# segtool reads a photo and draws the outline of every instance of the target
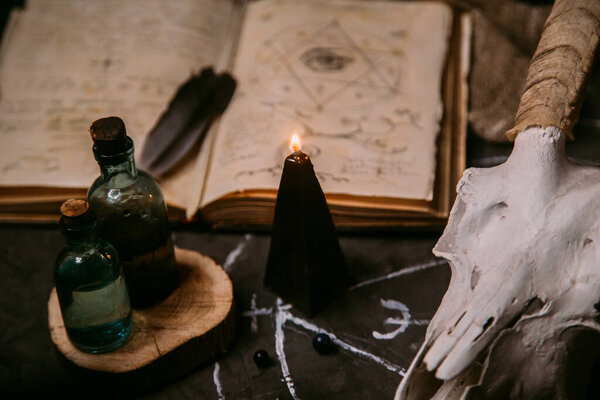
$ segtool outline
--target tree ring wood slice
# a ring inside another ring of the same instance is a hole
[[[185,277],[181,284],[167,299],[150,308],[132,311],[133,326],[132,333],[124,345],[110,352],[101,354],[89,354],[78,350],[69,340],[63,323],[55,287],[51,293],[48,302],[48,320],[52,341],[64,356],[78,366],[92,370],[119,374],[156,369],[157,364],[169,364],[159,366],[161,371],[170,370],[168,375],[179,375],[215,356],[226,351],[234,336],[235,326],[232,284],[226,272],[211,259],[195,251],[176,248],[175,252],[178,265],[185,273]]]

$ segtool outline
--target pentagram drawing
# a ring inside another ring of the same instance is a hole
[[[371,103],[383,97],[399,93],[402,87],[402,81],[407,63],[402,49],[392,45],[386,40],[369,32],[354,32],[351,36],[336,19],[323,26],[308,28],[304,25],[285,29],[264,42],[263,49],[265,56],[264,63],[258,71],[265,88],[271,95],[271,100],[282,105],[288,104],[308,113],[339,108],[356,107],[366,103]]]
[[[384,37],[369,32],[353,31],[351,35],[336,19],[324,24],[308,27],[304,24],[283,30],[264,41],[259,59],[263,61],[251,82],[259,86],[263,104],[272,106],[274,111],[296,120],[301,124],[304,136],[317,136],[352,140],[371,150],[397,153],[404,150],[404,146],[384,146],[391,142],[386,137],[395,132],[404,124],[419,127],[419,112],[400,105],[377,115],[373,113],[360,113],[365,108],[381,102],[401,104],[397,99],[401,94],[408,64],[403,49],[398,44],[402,42],[403,30],[395,31],[394,45]]]

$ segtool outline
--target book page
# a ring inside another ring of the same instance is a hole
[[[235,97],[222,119],[217,136],[203,201],[205,205],[229,193],[251,189],[277,189],[284,159],[290,153],[289,143],[293,133],[300,134],[303,149],[311,158],[324,192],[369,196],[380,196],[427,200],[432,200],[436,163],[436,142],[442,114],[441,83],[452,19],[451,9],[444,4],[421,2],[304,1],[264,0],[249,5],[240,39],[234,70],[239,86]]]
[[[8,41],[3,47],[0,74],[1,95],[0,104],[0,186],[88,187],[99,173],[91,150],[92,144],[88,130],[92,120],[115,114],[123,119],[138,151],[143,147],[145,137],[168,104],[177,87],[194,73],[217,60],[233,2],[220,0],[181,0],[170,2],[159,0],[134,0],[125,2],[118,0],[89,1],[73,0],[30,0],[11,31]],[[187,191],[202,189],[182,182],[193,182],[193,160],[166,182],[161,182],[167,201],[185,206]]]

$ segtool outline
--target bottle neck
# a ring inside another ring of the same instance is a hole
[[[84,232],[70,233],[72,232],[65,233],[65,237],[67,240],[67,246],[70,248],[75,248],[87,243],[89,243],[95,240],[96,236],[93,232]]]
[[[137,174],[137,170],[134,159],[134,147],[133,142],[129,136],[123,148],[108,148],[97,145],[94,145],[93,149],[94,155],[100,167],[101,175],[103,180],[107,181],[118,175],[119,175],[119,179],[132,180],[136,178]]]
[[[96,223],[92,222],[86,225],[79,227],[67,226],[61,218],[60,228],[63,234],[67,241],[67,248],[75,248],[90,242],[95,241],[97,237],[96,228]]]
[[[133,180],[137,175],[137,170],[134,159],[133,154],[128,155],[127,159],[117,164],[107,164],[100,162],[99,163],[102,178],[106,181],[118,174],[124,174]]]

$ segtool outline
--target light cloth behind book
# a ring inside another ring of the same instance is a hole
[[[239,86],[225,114],[212,127],[197,155],[159,182],[175,218],[205,218],[217,227],[269,226],[284,158],[289,152],[289,140],[295,132],[301,137],[304,151],[310,155],[338,227],[370,227],[440,225],[445,221],[454,197],[455,186],[465,165],[466,93],[470,25],[468,16],[455,13],[449,6],[439,2],[307,1],[260,0],[246,5],[223,0],[128,1],[29,0],[25,10],[13,12],[3,37],[0,59],[0,218],[5,221],[40,221],[57,219],[59,205],[65,198],[83,196],[98,172],[87,131],[92,120],[113,114],[123,118],[138,150],[180,84],[207,64],[231,71]]]

